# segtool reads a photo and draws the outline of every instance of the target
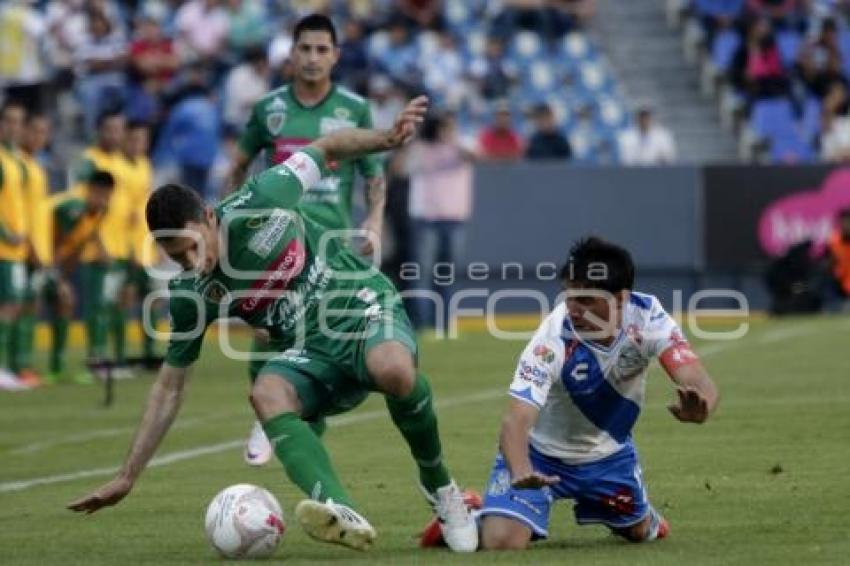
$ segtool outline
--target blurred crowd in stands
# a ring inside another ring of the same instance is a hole
[[[773,162],[811,162],[820,159],[831,162],[850,161],[850,37],[850,3],[845,0],[691,0],[689,8],[693,20],[699,27],[707,49],[708,59],[731,88],[730,93],[743,113],[751,140],[766,144],[769,157]]]
[[[227,156],[228,146],[246,122],[253,103],[265,92],[290,80],[292,72],[288,60],[293,22],[307,13],[320,12],[332,16],[341,32],[341,57],[335,79],[372,99],[378,124],[382,115],[391,116],[409,93],[428,92],[437,108],[455,111],[462,136],[479,141],[482,156],[496,159],[551,158],[606,162],[618,160],[617,137],[629,120],[610,73],[581,30],[594,11],[595,0],[213,0],[7,0],[0,7],[0,84],[7,98],[24,101],[30,110],[47,110],[57,123],[57,141],[84,142],[94,138],[98,116],[119,109],[129,121],[150,123],[154,131],[154,161],[160,168],[174,162],[182,168],[212,169]],[[569,76],[561,75],[571,59],[561,52],[571,53],[576,65]],[[569,79],[580,83],[565,92]]]

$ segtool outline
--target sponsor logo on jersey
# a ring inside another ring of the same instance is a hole
[[[349,120],[351,116],[350,110],[344,107],[337,107],[334,111],[334,116],[340,120]]]
[[[546,346],[542,344],[540,344],[534,347],[533,352],[534,356],[539,360],[544,363],[549,364],[553,362],[555,358],[554,352]]]
[[[255,281],[251,289],[254,293],[246,298],[242,303],[240,309],[242,314],[246,315],[268,305],[278,298],[276,292],[284,290],[291,280],[300,273],[303,268],[305,259],[305,249],[298,240],[293,240],[279,256],[272,265],[265,278]]]
[[[286,114],[285,112],[271,112],[266,117],[266,126],[270,135],[277,136],[282,130],[285,122]]]
[[[272,160],[276,165],[284,162],[296,152],[302,149],[313,141],[311,138],[278,137],[274,141],[274,151]]]
[[[357,125],[353,121],[345,119],[325,117],[320,120],[320,135],[326,135],[335,131],[349,128],[353,128]]]
[[[239,191],[234,193],[222,202],[221,209],[222,214],[227,214],[236,208],[244,204],[253,197],[252,191]]]
[[[282,209],[275,209],[270,215],[250,218],[246,225],[250,228],[255,229],[260,228],[251,238],[247,245],[248,249],[257,255],[263,257],[267,257],[282,239],[286,230],[292,220],[292,215],[288,212]]]
[[[616,363],[617,379],[621,381],[628,381],[640,375],[646,368],[647,362],[638,348],[630,344],[626,344],[620,351]]]
[[[290,349],[285,351],[274,359],[277,361],[284,361],[302,365],[309,363],[311,359],[305,355],[304,350]]]
[[[520,360],[519,369],[517,376],[522,380],[531,382],[535,387],[542,387],[546,382],[548,378],[548,373],[547,368],[531,364],[524,360]]]
[[[488,493],[493,496],[500,496],[506,494],[511,488],[510,473],[506,470],[500,470],[493,479],[488,487]]]
[[[315,257],[314,262],[310,267],[307,276],[294,290],[278,298],[274,306],[266,310],[266,316],[265,325],[269,327],[277,327],[285,331],[291,330],[304,316],[309,308],[320,301],[333,276],[333,270],[319,257]]]
[[[369,288],[362,288],[356,293],[356,297],[362,301],[366,303],[370,304],[374,303],[377,297],[377,293],[373,289]]]
[[[382,317],[383,311],[382,306],[378,304],[375,304],[370,306],[366,309],[364,314],[366,319],[368,323],[375,323],[380,321]]]

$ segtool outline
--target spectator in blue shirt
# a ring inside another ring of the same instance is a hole
[[[204,200],[210,200],[214,196],[209,194],[209,174],[218,153],[221,127],[219,116],[220,112],[208,89],[198,86],[193,89],[187,90],[182,100],[173,107],[160,134],[154,158],[157,167],[174,162],[178,165],[182,183],[198,191]]]

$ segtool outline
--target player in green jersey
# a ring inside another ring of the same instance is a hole
[[[255,105],[245,130],[239,139],[237,157],[230,175],[230,189],[234,189],[243,182],[248,167],[259,152],[264,151],[268,167],[280,163],[315,140],[336,130],[355,127],[368,129],[372,127],[371,111],[367,100],[331,80],[331,73],[340,56],[335,28],[328,17],[315,13],[300,20],[295,27],[291,57],[294,69],[294,81],[269,93]],[[329,174],[314,186],[308,187],[300,203],[303,213],[332,231],[351,228],[353,184],[358,171],[366,180],[368,216],[361,228],[374,234],[364,243],[363,254],[372,254],[372,242],[380,240],[385,202],[385,181],[381,158],[376,155],[367,155],[360,158],[329,163]]]
[[[399,297],[389,280],[338,240],[325,238],[325,229],[300,211],[301,195],[321,178],[327,163],[394,148],[409,140],[427,110],[427,98],[411,100],[390,131],[348,129],[323,137],[280,164],[250,179],[242,188],[213,208],[206,208],[193,190],[175,184],[158,188],[148,202],[146,214],[149,227],[164,252],[185,270],[169,283],[172,330],[167,355],[129,453],[117,477],[99,489],[69,506],[73,510],[91,512],[116,503],[128,494],[173,422],[182,400],[188,368],[198,357],[206,328],[214,319],[236,317],[269,334],[279,350],[260,370],[251,390],[251,402],[290,480],[311,498],[299,503],[294,514],[311,537],[360,549],[369,549],[377,534],[364,517],[357,513],[322,444],[307,422],[351,409],[373,391],[383,393],[392,419],[407,443],[417,465],[421,488],[442,521],[443,536],[454,551],[475,551],[477,544],[477,527],[443,461],[432,395],[427,380],[416,370],[416,337],[401,307]]]
[[[250,119],[239,141],[237,156],[231,176],[231,189],[243,183],[248,166],[259,152],[264,151],[268,167],[282,162],[294,153],[321,136],[339,129],[353,127],[372,128],[371,111],[367,101],[349,90],[332,82],[331,73],[340,55],[334,25],[325,15],[315,14],[301,19],[294,28],[294,44],[291,57],[295,72],[293,82],[269,93],[254,106]],[[332,171],[317,184],[308,188],[299,204],[302,212],[329,230],[342,231],[352,229],[352,202],[355,177],[358,172],[366,179],[368,216],[361,228],[369,234],[360,247],[361,254],[373,254],[376,250],[374,243],[381,239],[385,200],[385,180],[380,156],[369,155],[356,159],[330,164]],[[257,421],[253,426],[243,453],[246,464],[257,466],[264,465],[273,457],[273,450],[260,425]],[[254,348],[262,350],[270,346],[259,335]],[[253,380],[262,363],[252,363],[249,370]],[[324,426],[323,421],[316,421],[313,429],[320,433]],[[336,236],[345,239],[346,235],[335,232]]]

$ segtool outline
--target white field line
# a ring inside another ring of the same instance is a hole
[[[757,342],[760,344],[774,344],[794,338],[801,337],[815,332],[816,326],[809,324],[801,324],[803,325],[792,326],[785,328],[781,328],[766,332],[760,336]]]
[[[99,468],[37,478],[0,483],[0,493],[25,490],[35,486],[62,483],[84,478],[109,476],[117,472],[119,468],[115,467]],[[158,467],[206,455],[218,453],[244,446],[245,438],[175,452],[152,459],[148,467]],[[494,399],[506,394],[504,389],[494,389],[443,401],[437,401],[436,406],[441,409],[450,408]],[[329,426],[334,427],[346,426],[386,417],[386,409],[336,417],[329,419]],[[743,338],[732,342],[705,345],[699,350],[701,357],[709,357],[738,347],[747,340]],[[786,333],[770,340],[779,341],[800,335],[798,329],[797,333]],[[761,336],[759,342],[764,343],[765,337],[776,333],[768,333]],[[807,333],[812,332],[814,328],[808,328]],[[119,429],[107,429],[113,431]]]
[[[119,466],[113,466],[23,480],[0,483],[0,493],[26,490],[35,486],[57,484],[92,477],[103,477],[113,475],[119,470]],[[196,458],[201,456],[223,452],[244,446],[245,438],[241,438],[220,443],[174,452],[152,459],[147,467],[158,467]],[[505,390],[491,390],[447,400],[436,404],[438,408],[445,409],[494,399],[506,395]],[[382,409],[328,419],[330,427],[342,427],[387,417],[387,409]]]
[[[83,443],[93,440],[118,436],[130,435],[136,430],[135,426],[102,429],[48,440],[34,442],[9,450],[9,454],[19,455],[36,453],[56,446],[69,445]],[[194,417],[182,419],[171,428],[176,429],[190,428],[211,420],[217,420],[224,417],[221,415],[207,417]]]

